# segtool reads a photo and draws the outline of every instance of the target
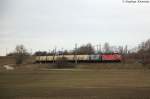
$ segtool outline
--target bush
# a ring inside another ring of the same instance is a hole
[[[30,56],[21,55],[23,54],[19,54],[15,56],[16,60],[16,64],[21,64]]]
[[[23,56],[22,55],[18,55],[17,57],[16,55],[16,64],[22,64],[23,62]]]
[[[14,52],[7,54],[7,56],[14,56],[16,60],[16,64],[22,64],[25,60],[26,59],[31,55],[29,54],[24,46],[25,45],[17,45]]]

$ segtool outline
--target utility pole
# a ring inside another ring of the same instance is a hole
[[[99,50],[99,47],[98,49],[99,45],[96,45],[97,50],[97,54]]]
[[[53,64],[54,62],[54,61],[55,49],[53,49]]]
[[[55,62],[55,58],[56,52],[56,46],[53,50],[53,64]]]
[[[75,45],[75,64],[77,64],[77,42]]]
[[[64,49],[62,47],[61,51],[62,49],[62,57],[64,57]]]
[[[39,55],[39,57],[40,63],[39,61],[40,65],[42,63],[41,60],[41,55]],[[40,49],[39,52],[41,52]]]
[[[32,54],[32,49],[30,49],[31,51],[31,57],[33,53]]]
[[[49,56],[51,52],[51,51],[49,48]]]
[[[99,51],[101,54],[101,44],[99,44]]]
[[[6,50],[6,57],[8,53],[7,52],[7,47]]]

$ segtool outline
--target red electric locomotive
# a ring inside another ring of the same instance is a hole
[[[121,62],[122,60],[122,55],[118,53],[103,53],[102,55],[101,53],[101,58],[102,62]]]

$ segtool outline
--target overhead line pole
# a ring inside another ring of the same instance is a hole
[[[8,51],[6,47],[6,57],[8,53],[7,51]]]
[[[96,45],[97,50],[97,54],[99,50],[99,45]]]
[[[53,64],[55,62],[56,50],[56,46],[53,50]]]
[[[100,54],[102,52],[101,49],[101,44],[99,44],[99,48]]]
[[[75,45],[75,64],[77,64],[77,42]]]

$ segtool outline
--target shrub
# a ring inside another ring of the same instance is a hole
[[[7,56],[14,56],[16,61],[16,64],[22,64],[25,60],[26,59],[31,55],[29,54],[24,46],[25,45],[17,45],[14,52],[7,54]]]

